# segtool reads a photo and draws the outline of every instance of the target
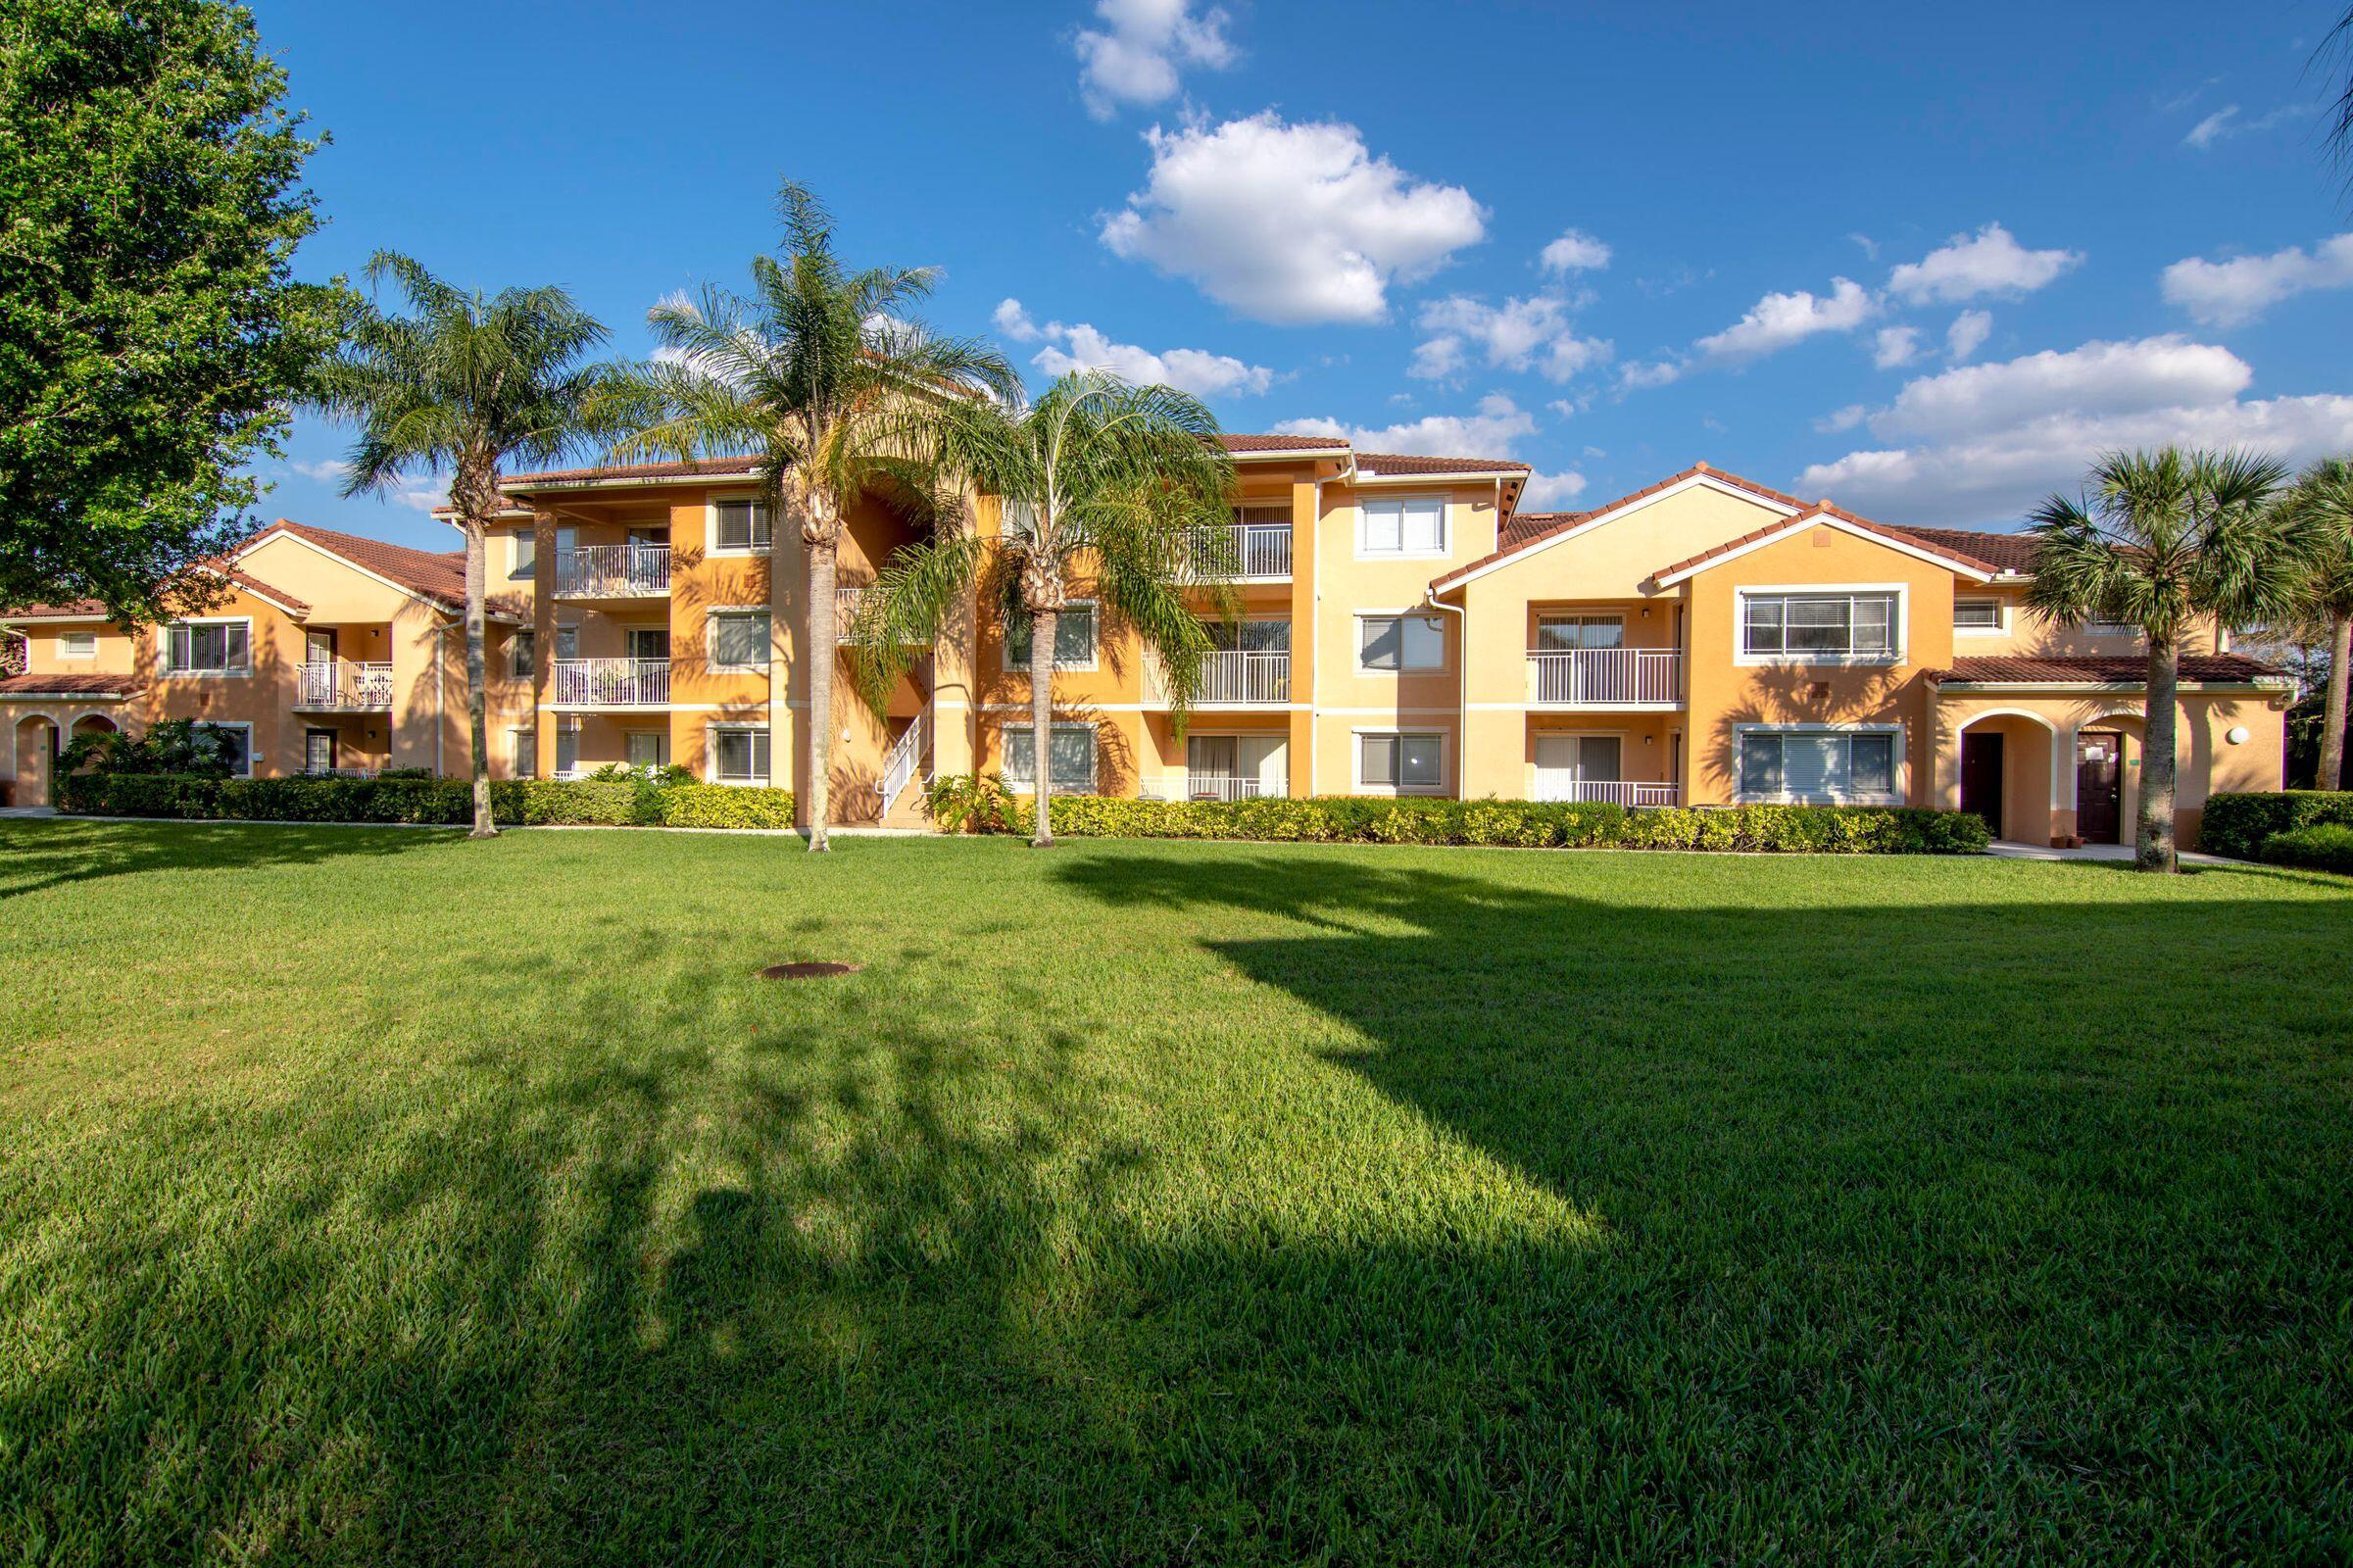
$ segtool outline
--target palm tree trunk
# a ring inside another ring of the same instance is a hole
[[[1054,843],[1051,822],[1051,720],[1055,643],[1058,625],[1058,607],[1034,612],[1032,622],[1030,669],[1034,795],[1036,815],[1035,830],[1030,843],[1033,848],[1052,848]]]
[[[497,835],[492,810],[487,752],[486,692],[485,666],[486,527],[481,520],[469,517],[465,522],[466,657],[473,812],[472,838],[485,839]]]
[[[836,579],[838,541],[830,529],[809,543],[809,572],[808,642],[809,662],[807,731],[809,851],[813,853],[829,851],[828,826],[830,808],[830,754],[832,739],[833,690],[838,642]]]
[[[2317,788],[2325,790],[2347,788],[2344,766],[2344,738],[2347,722],[2348,684],[2353,675],[2353,616],[2343,616],[2333,622],[2330,665],[2326,687],[2324,721],[2319,766],[2315,782]]]
[[[2149,665],[2146,689],[2142,771],[2135,841],[2135,864],[2141,871],[2172,872],[2178,870],[2175,808],[2177,783],[2176,743],[2178,716],[2178,646],[2174,640],[2152,634],[2149,639]]]

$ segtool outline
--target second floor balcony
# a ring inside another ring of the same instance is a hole
[[[326,661],[302,663],[297,668],[296,709],[315,711],[386,712],[391,710],[393,697],[392,664],[382,662]]]
[[[1683,706],[1683,655],[1679,649],[1617,649],[1535,650],[1527,654],[1529,702],[1537,706],[1567,708],[1672,709]]]
[[[665,707],[670,703],[671,665],[667,659],[561,659],[554,662],[551,703],[561,706],[607,708]]]
[[[1282,581],[1293,576],[1293,528],[1289,522],[1240,521],[1197,530],[1192,540],[1194,568],[1205,576],[1221,572],[1240,581]]]
[[[667,545],[632,544],[582,546],[556,552],[554,595],[577,599],[624,599],[668,596],[670,577],[670,553]]]
[[[1203,656],[1199,686],[1192,699],[1195,706],[1246,707],[1282,705],[1291,702],[1291,654],[1287,651],[1216,650]],[[1162,664],[1155,659],[1148,662],[1146,673],[1146,701],[1165,707],[1172,699]]]

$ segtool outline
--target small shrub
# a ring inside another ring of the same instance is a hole
[[[663,786],[655,791],[660,815],[653,820],[670,827],[791,829],[795,824],[795,797],[791,790],[689,783]]]
[[[466,825],[473,819],[470,781],[423,776],[243,779],[145,773],[116,774],[91,773],[60,779],[59,796],[63,808],[82,814],[200,819]],[[656,825],[742,827],[791,826],[793,813],[792,792],[701,785],[660,785],[638,779],[622,782],[584,780],[502,780],[491,783],[493,820],[506,825]]]
[[[2261,844],[2261,858],[2266,862],[2353,875],[2353,825],[2337,822],[2324,822],[2274,834]]]
[[[2219,793],[2211,796],[2202,814],[2197,846],[2206,852],[2245,859],[2257,859],[2271,837],[2308,826],[2327,824],[2353,825],[2353,791],[2285,791],[2254,793]]]

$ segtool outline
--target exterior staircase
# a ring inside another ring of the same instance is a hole
[[[881,806],[880,826],[891,828],[931,831],[925,788],[931,753],[929,713],[919,710],[894,743],[886,757],[883,772],[875,787]]]

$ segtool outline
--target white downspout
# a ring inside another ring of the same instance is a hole
[[[1455,798],[1463,799],[1463,783],[1467,754],[1467,708],[1468,661],[1466,607],[1448,606],[1440,601],[1435,592],[1426,591],[1425,600],[1433,610],[1457,616],[1458,703],[1453,729],[1456,743],[1456,763],[1454,772]]]

